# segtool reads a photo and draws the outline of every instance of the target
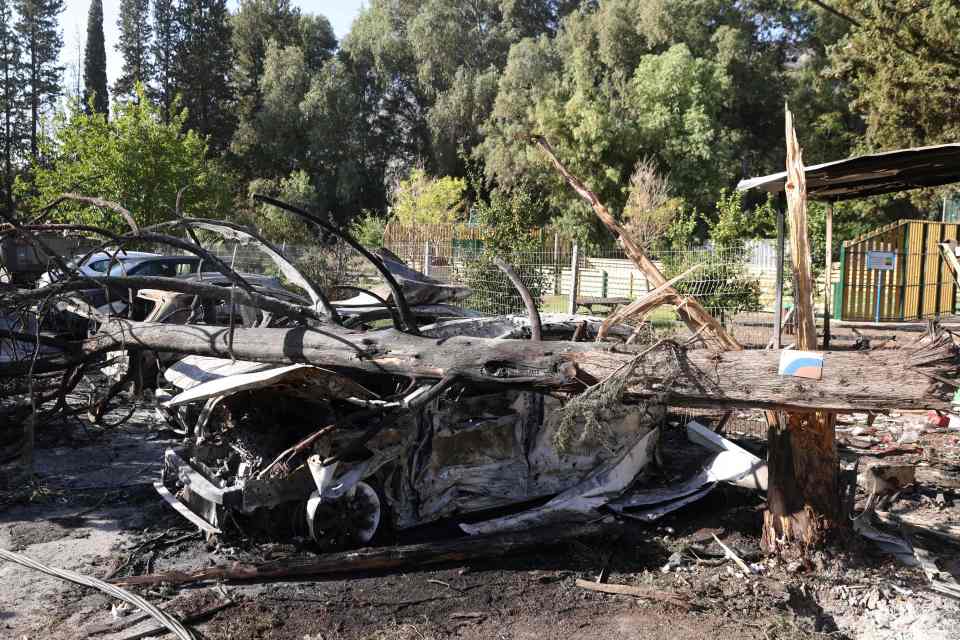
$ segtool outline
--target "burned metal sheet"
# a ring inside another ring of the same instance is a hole
[[[165,406],[172,408],[194,402],[201,402],[211,398],[228,396],[242,391],[272,387],[282,388],[288,393],[313,399],[352,398],[368,399],[374,397],[367,389],[349,379],[334,372],[305,364],[295,364],[286,366],[240,373],[213,378],[189,388],[166,402]]]

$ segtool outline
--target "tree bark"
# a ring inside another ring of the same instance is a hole
[[[769,508],[765,514],[762,544],[767,551],[781,553],[793,550],[802,552],[822,542],[831,530],[842,525],[838,477],[839,469],[835,438],[835,412],[821,410],[813,412],[794,412],[770,421],[768,430]],[[807,227],[805,172],[791,112],[785,109],[785,128],[787,144],[787,182],[785,189],[787,195],[795,286],[795,315],[797,327],[797,348],[808,350],[818,349],[813,300],[813,283]]]
[[[811,380],[778,376],[779,351],[763,350],[717,352],[704,349],[686,351],[678,347],[668,358],[640,360],[626,388],[627,400],[663,396],[665,401],[678,406],[721,406],[781,409],[858,411],[892,409],[948,409],[954,388],[944,381],[955,374],[956,349],[949,334],[943,333],[914,346],[868,352],[838,352],[826,354],[822,380]],[[600,381],[633,361],[642,349],[636,346],[570,342],[543,342],[458,336],[437,339],[407,334],[392,329],[362,333],[338,329],[322,330],[302,328],[234,328],[232,353],[239,359],[285,364],[302,362],[349,372],[363,372],[438,380],[450,375],[464,382],[555,390],[579,391],[576,379],[580,372]],[[65,353],[35,363],[37,370],[77,363],[108,350],[127,349],[230,357],[229,328],[206,325],[175,325],[112,319],[95,337],[72,344]],[[31,362],[27,360],[0,363],[0,375],[18,375],[28,370]]]

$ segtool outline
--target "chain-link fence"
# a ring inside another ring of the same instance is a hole
[[[699,248],[682,251],[661,252],[653,256],[654,263],[668,278],[690,271],[675,287],[683,294],[693,296],[745,345],[762,346],[768,342],[772,330],[776,272],[774,255],[763,245],[753,244],[728,249]],[[619,249],[584,251],[577,249],[556,250],[546,249],[505,256],[539,301],[540,312],[574,312],[603,315],[646,294],[655,287],[641,270]],[[436,246],[427,241],[391,244],[388,248],[411,266],[438,280],[469,285],[473,292],[462,306],[488,314],[524,313],[523,305],[506,278],[490,261],[483,247],[477,243],[463,246]],[[655,330],[653,335],[681,334],[687,330],[674,309],[663,307],[653,312],[646,320]]]

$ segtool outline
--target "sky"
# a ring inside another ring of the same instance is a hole
[[[86,35],[87,14],[89,9],[89,0],[65,0],[65,10],[61,17],[61,25],[64,41],[64,47],[61,54],[61,62],[66,68],[64,82],[69,83],[68,92],[74,93],[78,81],[82,84],[82,48]],[[302,12],[325,15],[329,19],[337,37],[342,39],[349,31],[351,24],[362,8],[365,0],[292,0],[292,4],[300,8]],[[120,0],[103,0],[104,12],[104,26],[107,61],[107,73],[110,87],[119,74],[122,63],[121,57],[115,49],[118,39],[117,21],[119,12]],[[239,0],[227,0],[231,10],[236,10]],[[81,69],[79,79],[76,71]]]

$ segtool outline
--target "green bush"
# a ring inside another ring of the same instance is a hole
[[[478,255],[462,258],[463,277],[462,281],[475,292],[467,302],[468,307],[482,311],[511,312],[522,313],[525,308],[522,299],[516,289],[493,262],[494,257],[500,257],[512,266],[528,289],[539,308],[547,280],[536,256],[542,249],[540,241],[531,231],[544,204],[534,197],[529,189],[522,185],[507,192],[497,190],[492,193],[489,201],[476,203],[474,211],[477,220],[490,228],[490,234],[484,239],[482,251]]]

